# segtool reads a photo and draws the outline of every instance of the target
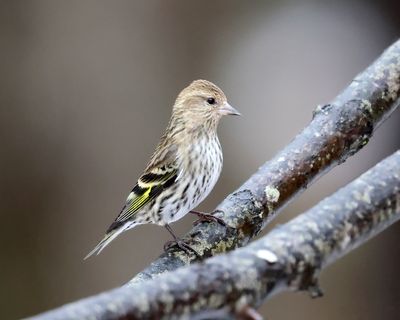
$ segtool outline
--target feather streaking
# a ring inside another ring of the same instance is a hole
[[[127,198],[126,203],[117,217],[108,229],[104,238],[85,258],[99,252],[121,233],[138,225],[150,223],[165,226],[181,218],[203,201],[213,188],[221,173],[223,159],[222,150],[217,135],[217,128],[220,118],[224,115],[240,115],[235,109],[228,104],[226,97],[222,90],[212,83],[205,80],[196,80],[183,90],[178,96],[173,107],[172,115],[166,130],[159,143],[146,168]]]

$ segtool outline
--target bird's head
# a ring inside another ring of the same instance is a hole
[[[178,96],[174,108],[174,114],[179,114],[179,116],[183,118],[186,123],[195,127],[209,123],[217,124],[220,118],[225,115],[240,115],[240,113],[228,103],[225,95],[221,89],[211,82],[204,80],[197,80],[192,82],[189,86],[182,90]]]

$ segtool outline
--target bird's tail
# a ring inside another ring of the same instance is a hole
[[[126,225],[121,226],[120,228],[114,229],[108,232],[104,237],[97,245],[84,259],[85,260],[89,258],[91,256],[95,254],[97,255],[113,240],[121,233],[127,229],[128,227],[127,223]]]

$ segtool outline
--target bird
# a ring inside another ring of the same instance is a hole
[[[195,80],[182,90],[177,97],[172,109],[172,114],[166,129],[160,140],[143,173],[137,181],[127,198],[125,204],[117,217],[107,230],[105,236],[85,258],[98,254],[112,241],[123,232],[142,224],[153,224],[164,226],[172,236],[173,240],[165,243],[164,250],[175,245],[186,251],[194,250],[175,235],[170,225],[190,212],[199,216],[201,220],[214,220],[223,224],[223,220],[212,215],[193,210],[208,196],[219,178],[223,163],[223,155],[217,133],[217,129],[220,119],[226,115],[241,115],[238,111],[228,103],[226,96],[218,86],[207,80]]]

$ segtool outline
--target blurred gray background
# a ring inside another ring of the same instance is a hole
[[[130,189],[146,163],[166,125],[176,94],[193,79],[202,78],[215,82],[225,91],[231,103],[244,114],[242,118],[223,118],[219,132],[224,151],[225,167],[215,190],[201,206],[201,210],[210,210],[251,175],[258,167],[283,147],[310,121],[313,109],[319,104],[327,103],[400,35],[399,1],[172,1],[52,1],[0,1],[0,215],[0,319],[13,319],[31,315],[123,284],[157,257],[169,235],[164,229],[156,226],[141,226],[119,237],[99,256],[83,262],[83,257],[92,249],[119,211]],[[326,295],[314,301],[303,293],[285,293],[264,304],[260,312],[271,319],[397,319],[400,312],[400,258],[400,225],[396,225],[322,272],[321,283]],[[316,183],[286,209],[274,223],[282,223],[312,206],[399,148],[400,144],[400,113],[398,110],[379,130],[365,149]],[[173,226],[179,235],[188,231],[194,218],[188,216]]]

